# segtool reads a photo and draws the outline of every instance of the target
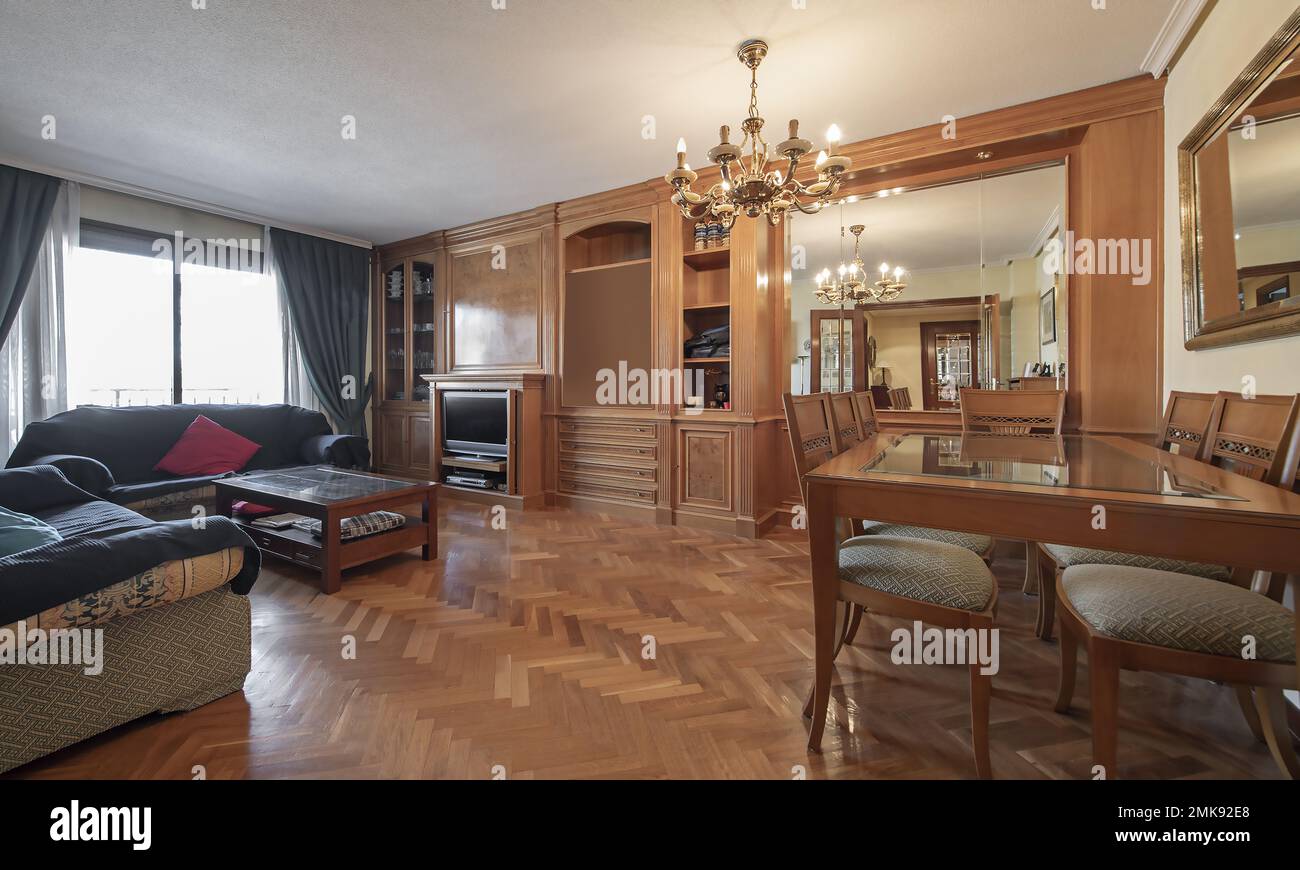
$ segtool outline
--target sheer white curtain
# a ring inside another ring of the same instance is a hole
[[[283,334],[285,403],[321,412],[319,403],[307,377],[295,329],[292,324],[284,291],[275,277],[274,256],[269,225],[264,227],[262,245],[263,254],[262,267],[263,273],[271,276],[276,282],[281,324]]]
[[[79,243],[80,185],[65,180],[61,186],[40,253],[17,318],[5,343],[0,349],[0,422],[4,437],[0,442],[0,462],[7,459],[28,423],[44,419],[68,408],[64,302],[65,289],[71,262]]]

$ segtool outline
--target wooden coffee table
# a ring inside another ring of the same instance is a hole
[[[425,562],[437,558],[437,483],[413,481],[327,467],[308,467],[255,473],[215,480],[217,513],[235,520],[263,552],[319,571],[324,593],[331,594],[340,590],[342,570],[420,546]],[[320,520],[323,533],[319,539],[306,531],[294,528],[275,530],[253,526],[250,520],[232,516],[232,504],[239,499]],[[340,536],[341,519],[380,510],[403,512],[397,509],[419,503],[419,516],[408,515],[403,527],[343,542]]]

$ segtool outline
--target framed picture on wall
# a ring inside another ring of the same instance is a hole
[[[1055,343],[1057,338],[1055,310],[1056,288],[1052,287],[1040,297],[1040,337],[1042,345]]]

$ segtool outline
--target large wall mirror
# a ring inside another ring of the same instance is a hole
[[[1062,233],[1067,181],[1064,164],[1052,163],[995,174],[978,174],[954,182],[918,188],[896,188],[863,197],[850,197],[813,215],[793,215],[788,222],[791,305],[790,338],[793,393],[871,389],[878,408],[900,410],[958,410],[961,388],[1028,389],[1065,388],[1068,333],[1066,286],[1055,251]],[[860,268],[863,299],[836,299],[836,286],[852,281]]]
[[[1266,339],[1300,332],[1300,14],[1299,10],[1186,138],[1179,150],[1186,347],[1194,349]]]

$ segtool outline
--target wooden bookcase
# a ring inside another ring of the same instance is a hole
[[[696,357],[688,357],[684,344],[708,330],[732,326],[731,271],[732,251],[730,245],[695,250],[695,223],[683,220],[680,224],[682,234],[681,309],[682,331],[681,365],[688,380],[687,395],[693,399],[698,398],[706,409],[729,411],[732,367],[731,355]],[[703,389],[697,397],[699,373],[703,373]],[[717,394],[720,387],[728,397],[723,401]]]

